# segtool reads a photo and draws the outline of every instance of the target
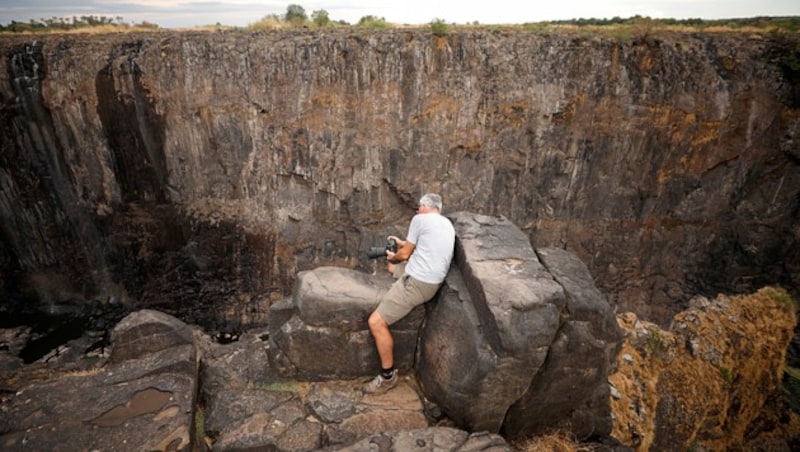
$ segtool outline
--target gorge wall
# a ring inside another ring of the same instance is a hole
[[[167,32],[92,35],[0,36],[0,146],[0,295],[5,310],[36,309],[55,311],[92,302],[162,310],[209,327],[250,322],[291,289],[297,272],[326,264],[371,270],[377,263],[363,256],[367,247],[383,245],[387,233],[403,235],[419,196],[428,190],[443,193],[446,209],[503,215],[522,227],[536,246],[559,246],[583,258],[600,288],[618,308],[664,323],[695,295],[750,291],[767,284],[785,285],[796,292],[800,284],[800,42],[796,37],[731,34],[653,34],[618,40],[599,36],[545,35],[509,30],[458,31],[439,38],[426,31],[345,31]]]

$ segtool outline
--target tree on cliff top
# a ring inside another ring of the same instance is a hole
[[[321,27],[326,27],[331,24],[331,20],[329,14],[326,10],[322,9],[323,10],[317,10],[313,11],[311,16],[312,20],[316,26]]]
[[[304,8],[300,5],[296,4],[290,4],[287,8],[286,12],[284,17],[287,22],[297,22],[301,23],[306,22],[308,18]]]

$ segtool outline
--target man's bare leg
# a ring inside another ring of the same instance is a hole
[[[393,350],[394,342],[388,325],[376,310],[370,316],[368,320],[368,324],[371,332],[375,340],[377,349],[383,369],[390,369],[393,365]]]
[[[394,342],[388,325],[376,310],[369,317],[368,324],[376,343],[376,347],[380,358],[382,368],[380,374],[373,379],[362,388],[363,393],[376,394],[381,394],[393,388],[397,383],[398,379],[397,372],[394,368],[393,363],[393,348]]]

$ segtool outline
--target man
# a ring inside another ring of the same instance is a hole
[[[442,201],[440,194],[428,193],[420,198],[418,213],[412,218],[406,240],[391,236],[397,243],[397,252],[386,251],[390,271],[399,278],[382,297],[378,306],[368,319],[368,324],[375,341],[381,364],[381,373],[363,387],[364,393],[377,394],[386,392],[397,384],[398,378],[394,363],[393,354],[394,342],[389,326],[401,319],[415,307],[433,298],[447,275],[453,257],[455,232],[450,220],[441,215]],[[398,263],[395,269],[393,263]]]

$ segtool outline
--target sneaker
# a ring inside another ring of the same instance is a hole
[[[379,374],[373,379],[368,383],[363,386],[362,391],[366,394],[376,394],[374,395],[382,394],[386,392],[395,387],[398,381],[398,373],[399,372],[395,371],[390,379],[386,379]]]

